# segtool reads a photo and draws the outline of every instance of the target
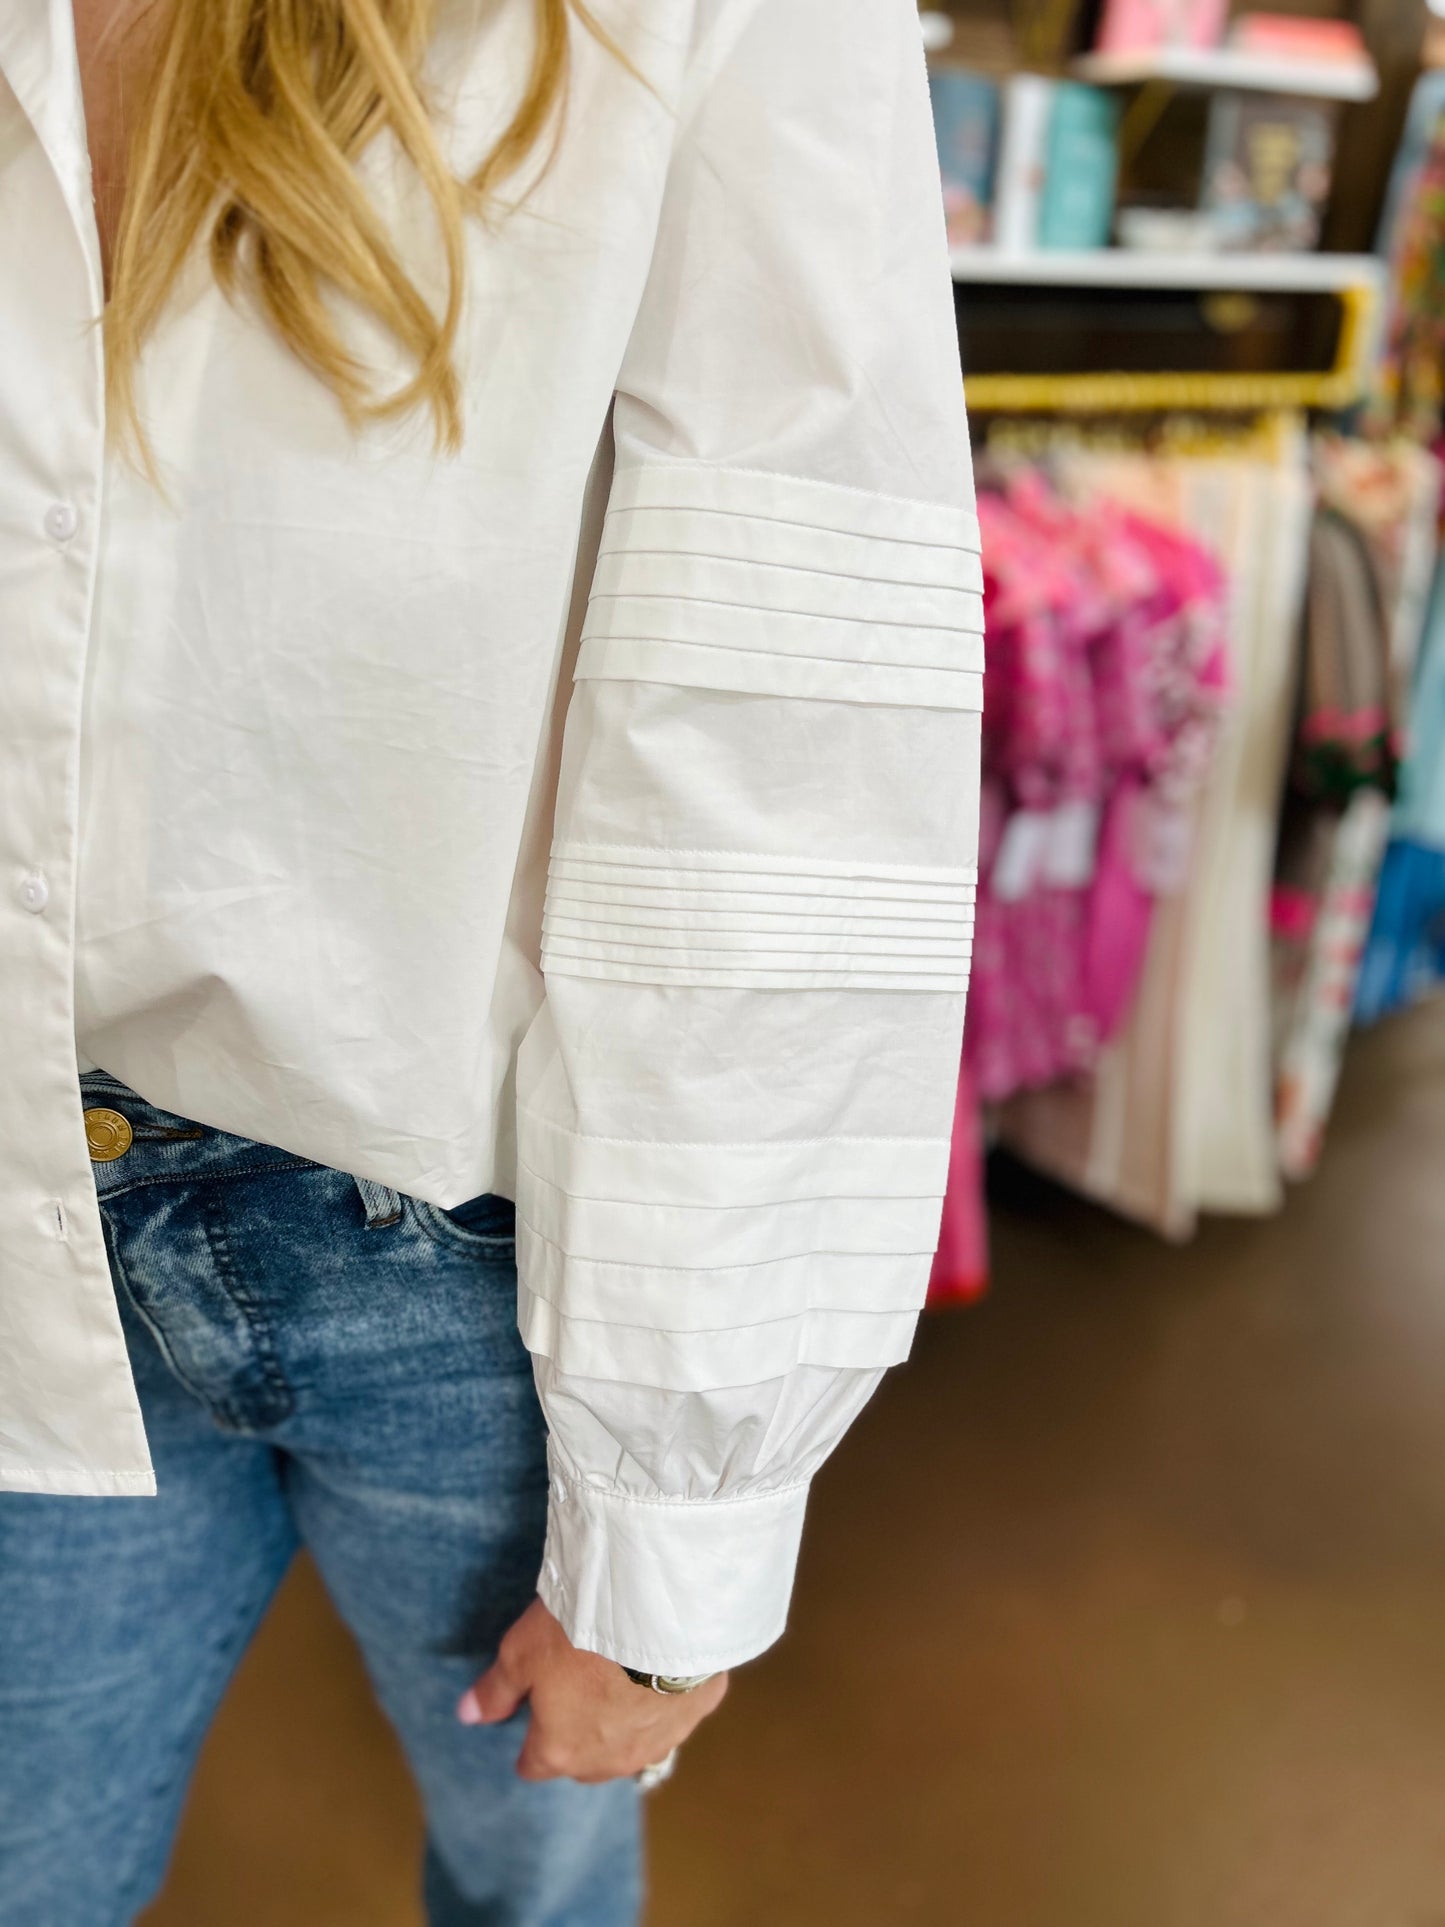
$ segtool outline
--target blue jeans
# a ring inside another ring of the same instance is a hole
[[[534,1594],[547,1505],[543,1421],[516,1324],[513,1207],[489,1197],[447,1213],[275,1149],[193,1124],[143,1102],[116,1080],[97,1073],[82,1080],[86,1104],[120,1111],[135,1133],[129,1150],[94,1166],[117,1291],[158,1475],[156,1499],[0,1495],[0,1927],[122,1927],[158,1890],[194,1761],[224,1688],[300,1542],[306,1544],[362,1650],[376,1693],[402,1740],[427,1808],[426,1906],[436,1927],[631,1927],[639,1912],[638,1804],[635,1785],[525,1784],[513,1774],[526,1715],[496,1729],[460,1726],[454,1704]]]

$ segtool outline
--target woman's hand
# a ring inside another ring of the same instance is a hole
[[[592,1784],[634,1775],[667,1758],[721,1702],[727,1690],[727,1674],[719,1674],[686,1695],[662,1695],[635,1684],[615,1662],[575,1648],[554,1616],[536,1599],[503,1638],[495,1663],[462,1698],[457,1715],[465,1724],[497,1723],[510,1718],[524,1701],[531,1701],[531,1724],[518,1761],[518,1776],[535,1782],[561,1778]]]

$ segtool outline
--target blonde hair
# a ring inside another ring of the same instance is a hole
[[[130,140],[127,182],[104,321],[109,419],[142,446],[136,412],[137,359],[198,239],[207,237],[211,269],[227,294],[251,290],[289,348],[335,393],[350,420],[390,418],[422,405],[431,411],[439,445],[455,450],[461,439],[460,387],[454,359],[464,284],[463,220],[494,212],[498,187],[518,170],[558,118],[566,94],[572,16],[617,53],[583,0],[536,0],[532,66],[511,119],[473,176],[458,180],[446,163],[421,86],[421,66],[433,26],[437,0],[160,0],[166,11],[158,61]],[[434,209],[445,267],[445,298],[434,308],[411,278],[353,163],[384,128],[420,178]],[[346,347],[323,295],[333,289],[365,309],[402,346],[413,371],[400,388],[379,395],[369,372]]]

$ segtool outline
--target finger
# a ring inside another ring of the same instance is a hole
[[[517,1776],[525,1780],[535,1782],[549,1781],[561,1777],[560,1769],[551,1761],[537,1735],[537,1730],[534,1725],[529,1731],[518,1758],[516,1769]]]
[[[526,1697],[527,1685],[525,1680],[500,1657],[463,1695],[457,1709],[457,1717],[465,1724],[491,1724],[505,1721],[513,1716]]]

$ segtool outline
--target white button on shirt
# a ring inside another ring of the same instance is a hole
[[[468,419],[460,457],[437,457],[425,419],[349,430],[332,395],[199,271],[150,343],[139,395],[165,494],[104,447],[99,268],[68,4],[0,8],[0,636],[0,862],[19,883],[0,919],[0,1487],[61,1493],[146,1493],[153,1481],[100,1232],[74,1071],[77,1048],[160,1105],[446,1207],[493,1188],[518,1200],[521,1323],[550,1427],[554,1493],[540,1591],[577,1643],[648,1670],[688,1675],[745,1660],[782,1630],[809,1480],[912,1334],[936,1241],[971,943],[981,689],[981,576],[936,159],[914,0],[643,0],[606,14],[650,88],[583,34],[557,160],[497,232],[472,229],[460,354]],[[524,71],[530,7],[445,26],[432,79],[457,167],[472,168],[512,110],[497,77]],[[424,274],[426,234],[404,164],[379,143],[363,159],[369,190]],[[357,354],[393,382],[403,374],[364,317],[342,314]]]

